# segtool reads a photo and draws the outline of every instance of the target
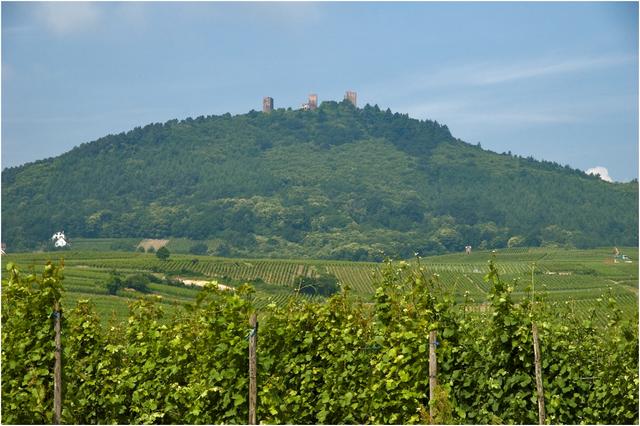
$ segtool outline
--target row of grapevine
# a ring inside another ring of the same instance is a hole
[[[627,424],[638,423],[638,322],[621,320],[614,298],[606,301],[611,307],[602,328],[573,316],[573,312],[528,296],[522,303],[513,303],[513,286],[503,281],[492,264],[487,276],[488,302],[485,311],[456,305],[442,282],[427,271],[409,267],[405,264],[387,264],[377,276],[374,304],[363,303],[343,292],[322,303],[315,297],[297,296],[253,304],[251,289],[245,286],[232,293],[206,287],[197,302],[171,320],[163,319],[163,310],[177,308],[147,300],[132,302],[128,322],[103,328],[90,302],[79,300],[75,307],[63,306],[63,378],[62,419],[63,423],[195,424],[246,423],[248,416],[247,336],[251,333],[247,318],[259,308],[257,419],[262,423],[335,424],[427,424],[430,405],[437,423],[499,424],[536,424],[538,417],[532,343],[532,320],[538,324],[542,358],[541,368],[548,422],[561,424],[596,423]],[[2,420],[7,423],[53,423],[53,322],[50,309],[63,295],[60,269],[48,264],[41,276],[23,274],[11,263],[2,284]],[[428,333],[437,330],[438,384],[433,401],[429,401]]]
[[[466,274],[475,273],[482,274],[486,273],[486,262],[482,263],[438,263],[426,262],[422,264],[429,270],[437,273],[442,272],[447,272],[468,273]],[[529,273],[531,272],[531,268],[530,264],[522,262],[511,262],[500,264],[501,273],[506,274],[518,274]],[[547,270],[543,267],[537,266],[537,270]]]
[[[374,290],[373,281],[375,273],[372,268],[364,267],[348,266],[332,264],[326,267],[327,271],[335,276],[339,282],[349,285],[358,293],[363,294],[372,294]]]

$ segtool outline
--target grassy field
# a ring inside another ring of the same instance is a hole
[[[65,294],[63,303],[71,307],[78,299],[92,299],[104,320],[124,318],[127,312],[127,302],[142,295],[136,292],[122,290],[116,295],[108,295],[104,284],[115,269],[125,275],[143,272],[152,273],[159,277],[169,276],[207,281],[214,280],[234,287],[246,281],[255,287],[258,307],[270,303],[284,304],[295,295],[293,282],[298,275],[313,276],[323,273],[335,274],[340,283],[347,284],[356,296],[368,300],[373,296],[375,279],[381,265],[376,263],[314,260],[235,259],[181,254],[172,254],[169,260],[161,261],[153,254],[109,250],[117,240],[82,241],[71,250],[55,252],[27,253],[10,253],[2,257],[3,265],[10,261],[16,263],[24,270],[40,270],[47,260],[57,261],[65,259]],[[631,315],[638,311],[638,248],[623,248],[621,252],[629,257],[631,263],[615,262],[610,248],[579,250],[544,248],[518,248],[462,254],[451,254],[420,259],[420,263],[431,273],[438,274],[440,280],[462,301],[465,293],[477,304],[485,303],[489,285],[482,280],[488,270],[487,262],[494,255],[503,279],[518,281],[513,295],[518,300],[526,295],[525,288],[533,283],[537,293],[546,292],[548,302],[569,307],[586,314],[593,308],[597,308],[597,315],[605,315],[600,302],[603,295],[613,294],[626,315]],[[193,301],[200,290],[198,287],[178,287],[160,284],[151,284],[152,295],[159,296],[168,313],[176,312],[181,306]]]

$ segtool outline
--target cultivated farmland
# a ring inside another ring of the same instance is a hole
[[[128,302],[142,295],[136,292],[121,291],[116,295],[108,295],[104,285],[114,270],[124,274],[149,273],[161,278],[212,280],[234,287],[246,282],[256,288],[256,302],[259,307],[271,303],[282,305],[295,296],[294,279],[299,276],[312,277],[322,274],[333,274],[340,284],[349,288],[354,296],[363,300],[370,300],[375,291],[374,286],[381,264],[366,262],[327,261],[291,259],[236,259],[178,254],[173,254],[166,262],[149,253],[93,250],[89,249],[54,252],[10,254],[3,257],[3,263],[14,262],[24,269],[41,268],[47,260],[65,260],[65,304],[73,305],[78,300],[91,298],[104,318],[122,318],[126,315]],[[552,248],[520,248],[494,251],[478,251],[470,255],[454,254],[409,260],[410,264],[418,261],[428,275],[437,274],[437,278],[458,300],[479,304],[485,303],[489,286],[484,280],[488,260],[495,256],[499,271],[504,280],[516,282],[513,294],[516,301],[526,297],[530,288],[538,294],[544,294],[548,302],[587,314],[610,296],[614,297],[625,313],[630,315],[637,310],[638,297],[637,248],[626,248],[622,250],[629,258],[631,263],[615,262],[609,248],[586,250],[572,250]],[[200,289],[194,286],[174,287],[162,284],[151,284],[151,290],[170,311],[194,300]],[[606,316],[606,309],[597,309],[595,315],[601,317]],[[107,248],[113,241],[96,246]]]

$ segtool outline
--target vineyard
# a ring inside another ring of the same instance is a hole
[[[64,288],[89,291],[95,270],[86,270],[88,257],[69,262],[63,267],[49,263],[37,274],[6,261],[2,285],[2,418],[4,423],[52,423],[59,419],[62,423],[83,424],[109,423],[128,424],[247,424],[249,404],[248,337],[257,333],[257,420],[261,423],[288,424],[412,424],[433,422],[443,424],[534,424],[539,420],[531,327],[539,329],[541,382],[546,408],[546,422],[557,424],[638,424],[638,316],[627,319],[613,293],[593,303],[604,315],[601,322],[575,309],[562,309],[547,301],[548,293],[526,290],[516,303],[514,282],[501,277],[499,265],[489,262],[483,280],[466,279],[472,272],[442,272],[443,281],[426,266],[402,262],[382,264],[368,283],[375,289],[369,303],[347,288],[328,299],[289,298],[285,303],[258,306],[255,290],[244,284],[231,293],[210,284],[199,290],[175,287],[173,295],[188,309],[163,303],[161,297],[139,299],[130,303],[126,322],[112,321],[105,325],[90,300],[70,301]],[[484,292],[484,310],[468,298],[459,304],[452,289],[458,284]],[[428,348],[436,348],[437,384],[430,388]],[[141,257],[124,266],[134,271],[139,263],[154,267],[153,259]],[[62,322],[61,351],[55,352],[55,323]],[[95,257],[95,263],[111,269],[115,255]],[[329,265],[310,263],[294,273],[311,273]],[[288,271],[292,262],[282,261],[268,272]],[[260,327],[250,329],[248,318],[257,311]],[[240,267],[246,272],[263,264],[252,261]],[[56,365],[61,365],[59,377],[62,386],[54,386]],[[437,344],[429,345],[429,332],[437,332]],[[234,272],[225,265],[207,270]],[[62,315],[52,314],[60,302]],[[61,353],[61,364],[56,364],[56,353]]]
[[[160,260],[154,254],[101,250],[119,242],[115,240],[99,240],[91,245],[89,240],[79,242],[86,249],[60,252],[11,254],[2,258],[4,263],[9,261],[22,265],[44,265],[47,260],[65,259],[65,299],[72,303],[82,299],[91,299],[103,319],[126,318],[127,303],[140,295],[122,291],[115,295],[108,295],[104,285],[114,269],[124,274],[144,273],[205,281],[213,280],[236,287],[248,281],[255,289],[255,303],[259,308],[273,303],[283,307],[295,295],[294,280],[300,276],[312,277],[321,274],[330,274],[364,301],[371,301],[375,291],[375,282],[380,278],[380,263],[308,260],[244,259],[233,259],[204,256],[174,254],[166,261]],[[534,290],[545,292],[548,303],[573,309],[579,314],[588,316],[605,293],[615,296],[625,315],[631,315],[638,310],[638,275],[636,263],[614,263],[609,249],[575,250],[544,248],[530,249],[516,248],[490,252],[475,252],[471,255],[455,254],[420,259],[420,264],[431,274],[438,274],[439,281],[449,289],[458,302],[465,300],[480,305],[485,304],[489,287],[483,278],[487,271],[487,261],[495,254],[501,275],[507,280],[518,280],[512,296],[517,301],[525,297],[527,287],[533,282]],[[160,297],[169,312],[195,299],[201,289],[194,287],[177,288],[153,283],[152,292]],[[638,248],[625,248],[625,252],[637,263]],[[597,311],[596,316],[602,321],[607,312]]]

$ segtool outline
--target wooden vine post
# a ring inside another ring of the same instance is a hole
[[[541,368],[541,360],[537,327],[535,323],[532,323],[532,328],[534,348],[534,354],[535,370],[538,406],[539,418],[539,424],[541,425],[545,424],[545,420],[546,416],[545,411],[545,405],[543,388]]]
[[[434,425],[435,409],[434,404],[436,396],[435,395],[435,390],[437,386],[437,368],[436,347],[437,343],[436,338],[436,331],[431,331],[429,334],[429,413],[430,423]]]
[[[258,325],[256,313],[253,313],[250,318],[250,325],[252,329],[249,335],[249,415],[248,424],[253,425],[257,424],[256,419],[257,388],[257,339]]]
[[[54,316],[55,348],[54,383],[54,424],[61,424],[62,392],[62,367],[61,350],[62,352],[61,343],[61,313],[59,303],[56,301],[54,305]]]

